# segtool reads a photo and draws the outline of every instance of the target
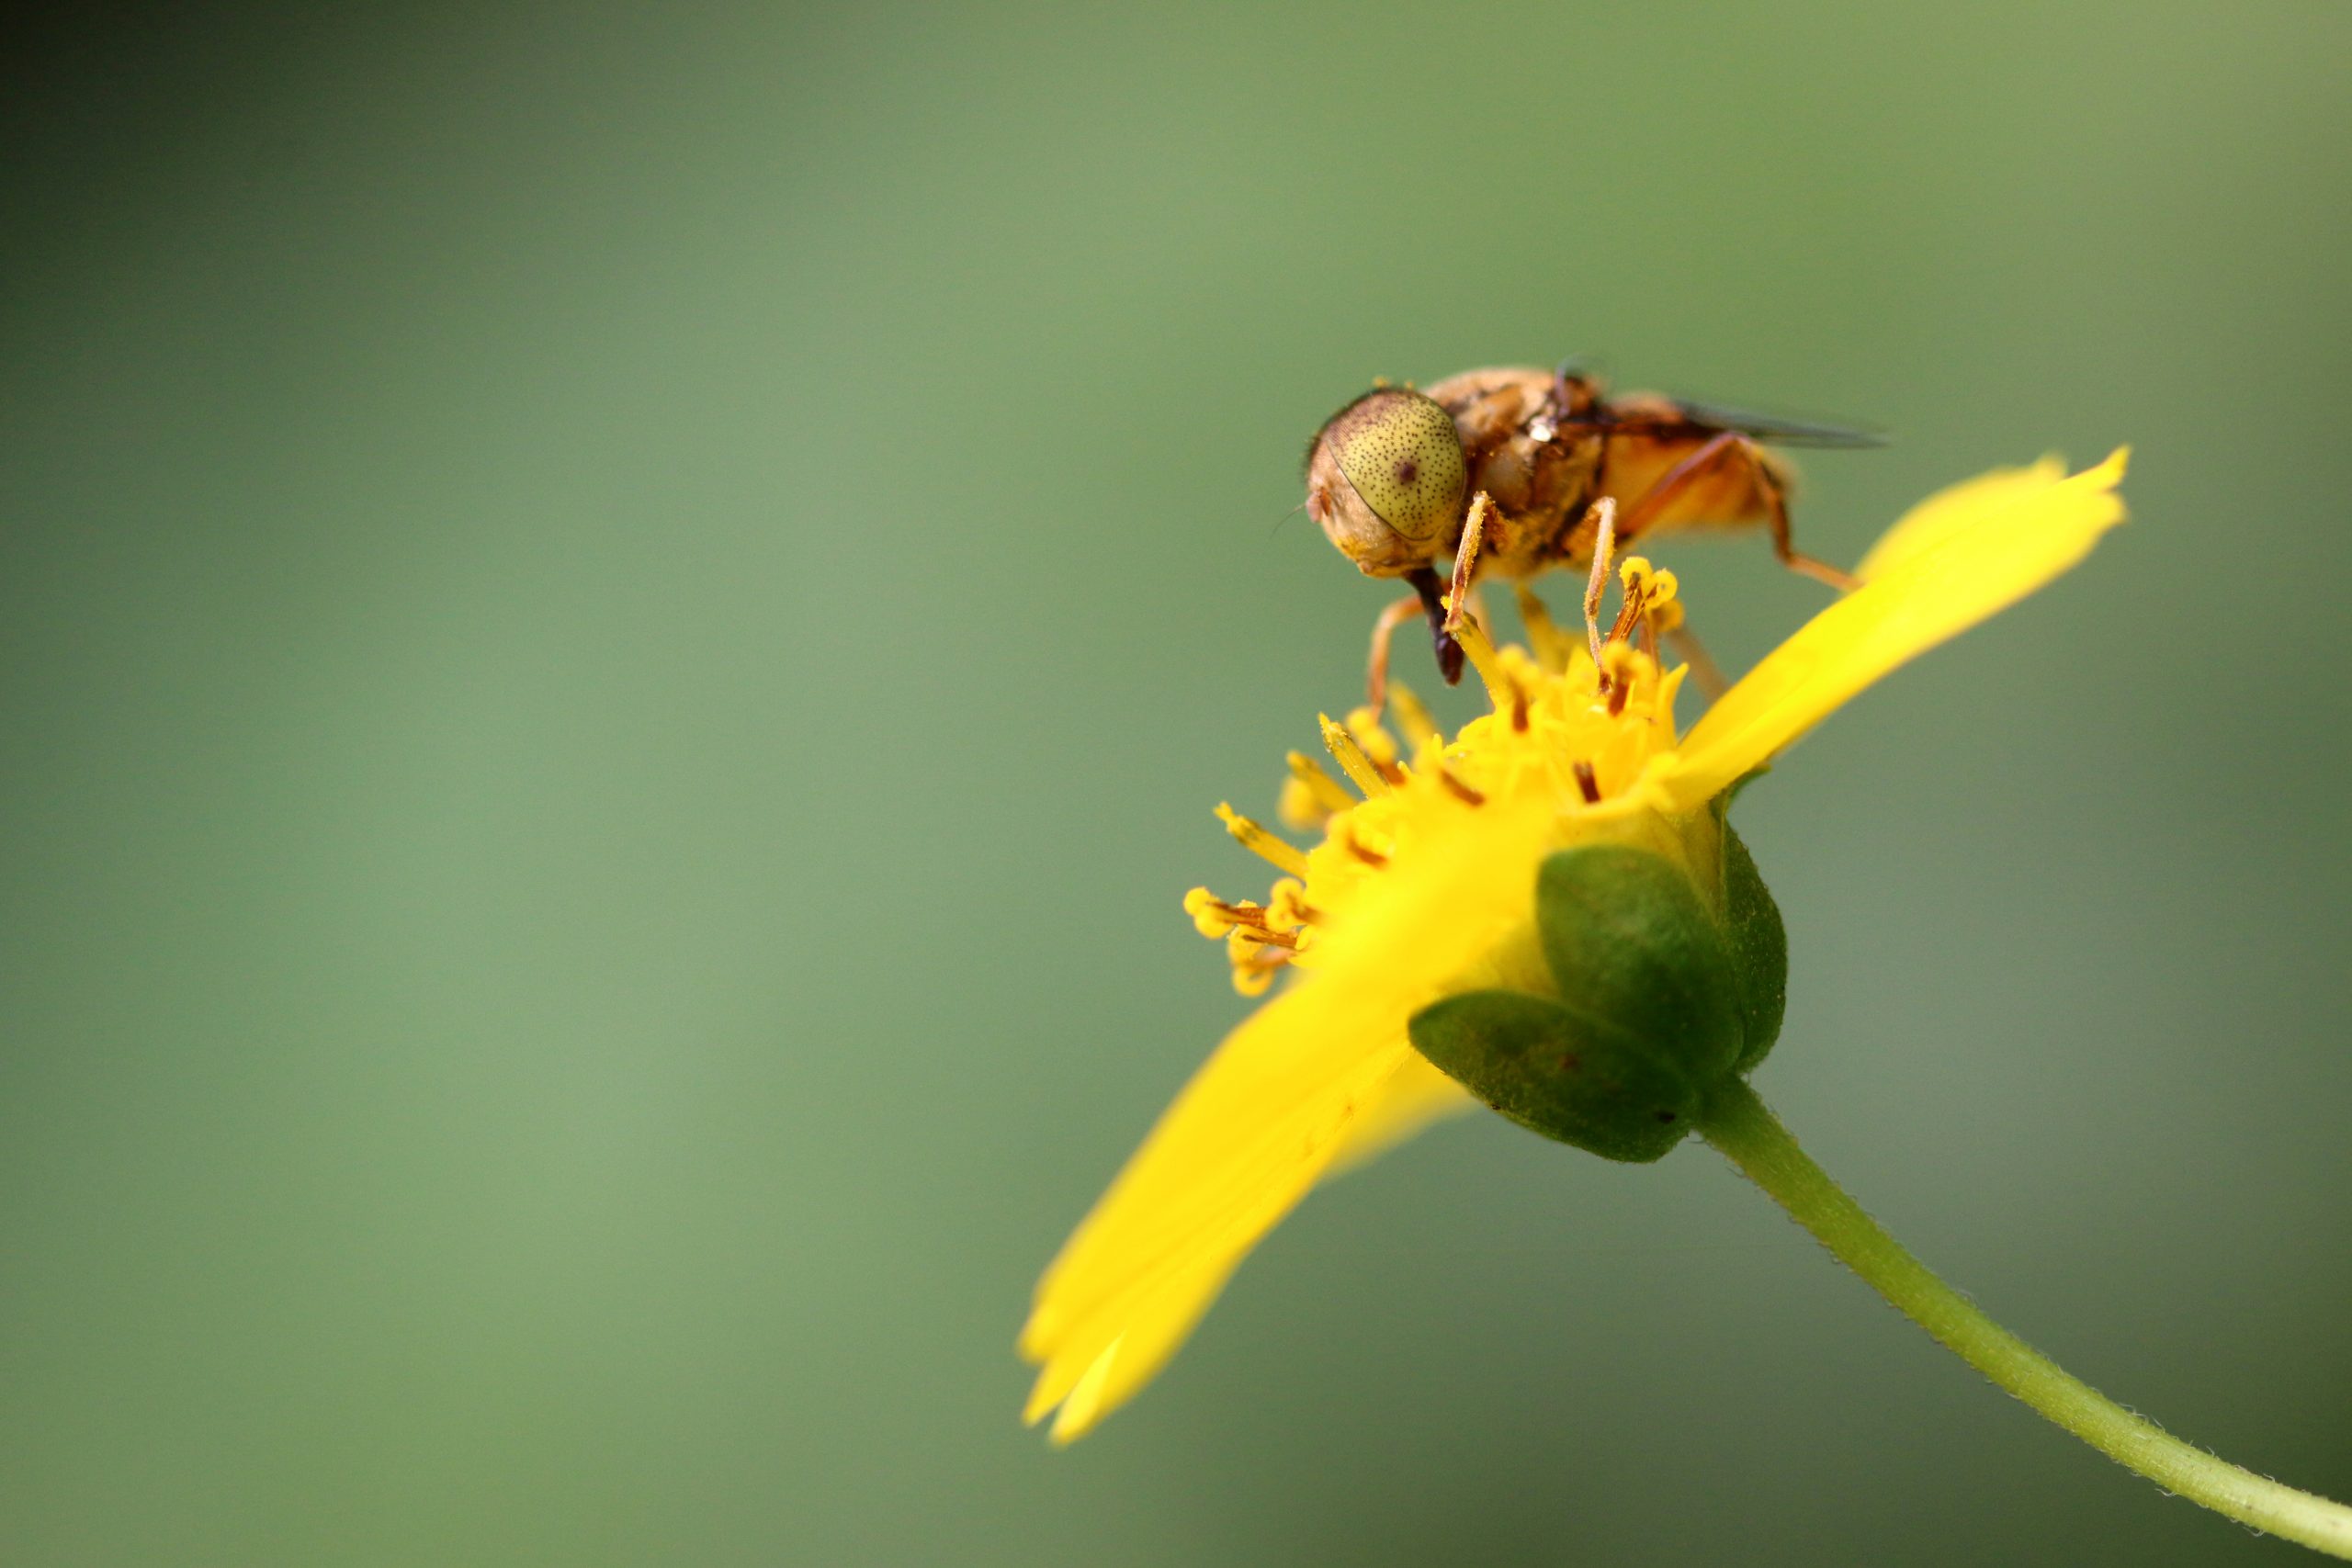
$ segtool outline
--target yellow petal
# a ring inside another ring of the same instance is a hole
[[[1866,581],[1881,577],[1894,568],[1963,532],[1977,519],[2016,502],[2029,499],[2064,478],[2064,461],[2052,455],[2029,467],[1997,469],[1950,487],[1914,506],[1880,537],[1855,570],[1855,576]]]
[[[1055,1428],[1057,1438],[1075,1437],[1138,1386],[1174,1351],[1250,1247],[1300,1200],[1329,1163],[1360,1103],[1368,1100],[1409,1054],[1388,1019],[1365,1019],[1339,987],[1311,982],[1295,987],[1257,1012],[1227,1040],[1174,1105],[1044,1279],[1020,1348],[1043,1366],[1025,1415],[1033,1421],[1071,1394],[1108,1354],[1118,1375],[1091,1389],[1092,1410],[1071,1408]]]
[[[1695,807],[1779,753],[1853,694],[1896,667],[2031,592],[2082,559],[2106,530],[2123,519],[2124,507],[2113,490],[2123,475],[2126,454],[2120,449],[2097,468],[2063,479],[2055,464],[1998,473],[1941,493],[1902,519],[1865,561],[1865,583],[1815,617],[1747,674],[1693,727],[1662,780],[1670,796],[1684,808]]]
[[[1386,1105],[1383,1093],[1408,1063],[1427,1072],[1404,1035],[1405,1020],[1494,951],[1505,931],[1532,919],[1532,865],[1550,823],[1550,808],[1492,807],[1449,810],[1379,874],[1385,886],[1316,945],[1317,965],[1230,1034],[1180,1096],[1042,1279],[1020,1349],[1042,1368],[1026,1412],[1033,1422],[1059,1404],[1055,1438],[1072,1439],[1138,1390],[1178,1348],[1252,1246],[1295,1204],[1352,1141],[1359,1155],[1422,1123],[1442,1101],[1418,1075]]]

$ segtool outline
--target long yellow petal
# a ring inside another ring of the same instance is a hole
[[[1967,531],[1978,519],[2015,502],[2029,500],[2065,478],[2064,461],[2052,455],[2029,467],[1997,469],[1951,486],[1918,503],[1885,531],[1855,569],[1855,575],[1866,581],[1884,576],[1897,567]]]
[[[1382,1094],[1408,1064],[1427,1071],[1400,1032],[1404,1019],[1493,952],[1506,929],[1532,918],[1532,877],[1497,878],[1497,867],[1527,868],[1550,825],[1550,810],[1463,807],[1393,858],[1379,895],[1317,945],[1317,965],[1230,1034],[1180,1096],[1042,1279],[1020,1349],[1041,1367],[1026,1418],[1060,1407],[1054,1438],[1072,1439],[1138,1390],[1179,1346],[1250,1247],[1323,1177],[1360,1127],[1394,1142],[1439,1099],[1418,1076],[1385,1108]]]
[[[2120,449],[2097,468],[2063,479],[2055,464],[1996,474],[1936,496],[1894,525],[1884,544],[1866,559],[1866,583],[1821,613],[1748,673],[1694,726],[1661,781],[1682,808],[1695,807],[1781,751],[1852,695],[1905,661],[2005,608],[2077,563],[2125,513],[2114,488],[2124,473],[2126,453]]]

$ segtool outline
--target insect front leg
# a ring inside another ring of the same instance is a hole
[[[1472,502],[1457,552],[1450,587],[1450,603],[1441,629],[1449,636],[1460,627],[1467,610],[1469,596],[1488,522],[1499,515],[1487,492],[1480,491]]]
[[[1374,626],[1367,672],[1367,703],[1374,716],[1384,713],[1392,641],[1395,633],[1402,625],[1421,615],[1424,611],[1422,596],[1417,595],[1397,599],[1382,611]]]

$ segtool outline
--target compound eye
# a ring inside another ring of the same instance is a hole
[[[1335,416],[1324,434],[1342,475],[1374,513],[1396,533],[1416,541],[1432,540],[1462,517],[1467,484],[1466,462],[1453,419],[1443,407],[1419,391],[1385,389],[1363,397]]]

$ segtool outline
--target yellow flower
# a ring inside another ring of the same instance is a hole
[[[1532,650],[1495,647],[1473,626],[1463,638],[1494,706],[1448,742],[1407,696],[1396,703],[1410,759],[1367,712],[1323,723],[1326,744],[1358,795],[1305,756],[1293,754],[1283,813],[1296,826],[1321,823],[1322,841],[1305,852],[1222,807],[1228,829],[1285,874],[1264,904],[1224,901],[1198,889],[1185,902],[1203,933],[1227,940],[1238,987],[1256,995],[1282,970],[1296,971],[1283,990],[1234,1030],[1195,1076],[1043,1276],[1019,1350],[1042,1367],[1024,1414],[1032,1423],[1058,1409],[1053,1438],[1069,1442],[1140,1390],[1183,1341],[1249,1249],[1319,1180],[1475,1102],[1409,1043],[1407,1021],[1437,1000],[1483,987],[1525,985],[1534,969],[1534,868],[1555,851],[1597,843],[1632,845],[1676,861],[1704,889],[1722,875],[1717,799],[1873,680],[2039,588],[2075,563],[2121,518],[2122,453],[2071,479],[2055,461],[1987,475],[1932,497],[1896,524],[1860,565],[1862,585],[1816,615],[1677,738],[1672,709],[1682,671],[1662,671],[1649,649],[1680,618],[1671,575],[1624,562],[1624,607],[1609,637],[1577,646],[1538,619],[1529,628]]]

